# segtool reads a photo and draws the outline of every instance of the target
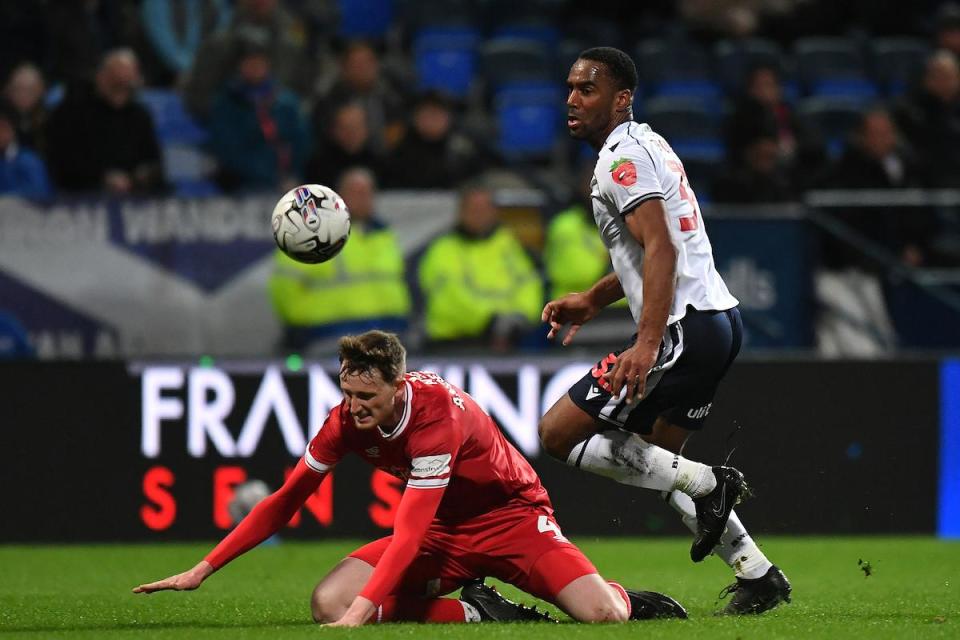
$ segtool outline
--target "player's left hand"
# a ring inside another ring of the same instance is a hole
[[[333,627],[355,627],[363,625],[373,615],[377,608],[370,600],[358,595],[347,610],[340,619],[334,622],[323,625]]]
[[[132,589],[133,593],[143,593],[147,594],[163,590],[186,591],[197,589],[209,575],[213,573],[213,569],[211,565],[205,561],[201,561],[196,566],[189,570],[162,580],[149,583],[142,584]]]
[[[647,376],[654,365],[659,352],[659,345],[651,347],[637,343],[619,354],[613,367],[603,376],[611,384],[611,394],[617,398],[625,385],[627,389],[625,398],[628,404],[633,403],[635,399],[640,399],[644,397],[645,387]]]
[[[365,623],[354,619],[347,619],[346,615],[340,619],[331,623],[327,623],[320,626],[331,627],[356,627],[361,626]]]

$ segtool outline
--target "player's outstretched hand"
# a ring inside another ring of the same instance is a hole
[[[157,581],[140,585],[132,589],[133,593],[142,593],[149,594],[158,591],[168,590],[183,591],[193,590],[199,587],[202,583],[213,571],[212,566],[205,561],[201,561],[198,565],[188,571]]]
[[[549,323],[550,327],[547,338],[552,339],[558,335],[566,324],[571,325],[562,341],[562,346],[568,346],[581,327],[595,316],[599,310],[588,294],[579,292],[569,294],[547,303],[542,311],[542,321]]]

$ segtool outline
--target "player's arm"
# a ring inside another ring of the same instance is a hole
[[[612,395],[617,396],[623,386],[627,387],[626,401],[631,402],[635,396],[642,397],[647,375],[656,362],[673,299],[675,287],[677,251],[669,233],[667,212],[661,199],[656,198],[645,201],[624,214],[625,223],[630,233],[644,249],[642,269],[643,305],[637,331],[637,339],[634,345],[619,355],[615,366],[607,375],[612,387]]]
[[[387,595],[391,593],[417,555],[443,496],[445,486],[420,488],[409,484],[399,503],[392,539],[367,583],[341,618],[333,625],[338,626],[355,626],[364,624],[375,612]]]
[[[562,342],[563,347],[569,345],[580,328],[595,316],[600,310],[624,297],[624,292],[616,273],[612,272],[600,278],[588,291],[571,293],[546,303],[540,319],[550,325],[548,339],[555,338],[565,325],[569,323],[570,327]]]
[[[150,593],[163,590],[192,590],[198,588],[203,581],[218,569],[280,530],[293,516],[311,494],[317,489],[325,474],[309,466],[301,459],[282,487],[256,505],[252,511],[200,562],[189,570],[162,580],[141,585],[133,589],[133,593]]]

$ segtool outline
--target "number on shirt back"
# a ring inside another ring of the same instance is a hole
[[[437,374],[430,372],[413,371],[415,372],[408,372],[407,377],[411,380],[415,380],[427,385],[441,384],[448,392],[454,405],[458,407],[461,411],[465,411],[465,407],[463,399],[451,385]]]
[[[554,539],[559,542],[568,542],[561,532],[557,524],[551,520],[545,515],[540,515],[538,519],[538,531],[541,533],[550,533],[554,534]]]
[[[692,188],[689,187],[689,182],[682,163],[678,160],[669,160],[667,163],[668,168],[679,175],[679,194],[681,199],[688,203],[692,211],[692,215],[679,218],[680,227],[681,231],[696,231],[699,226],[698,220],[699,212],[698,202]]]

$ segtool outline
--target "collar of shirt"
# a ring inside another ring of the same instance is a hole
[[[4,151],[4,156],[6,161],[11,161],[15,159],[19,152],[19,147],[18,143],[14,141],[10,143]]]
[[[631,126],[637,124],[634,120],[629,120],[623,123],[622,123],[612,130],[603,144],[602,147],[608,149],[612,146],[618,144],[628,133]]]

